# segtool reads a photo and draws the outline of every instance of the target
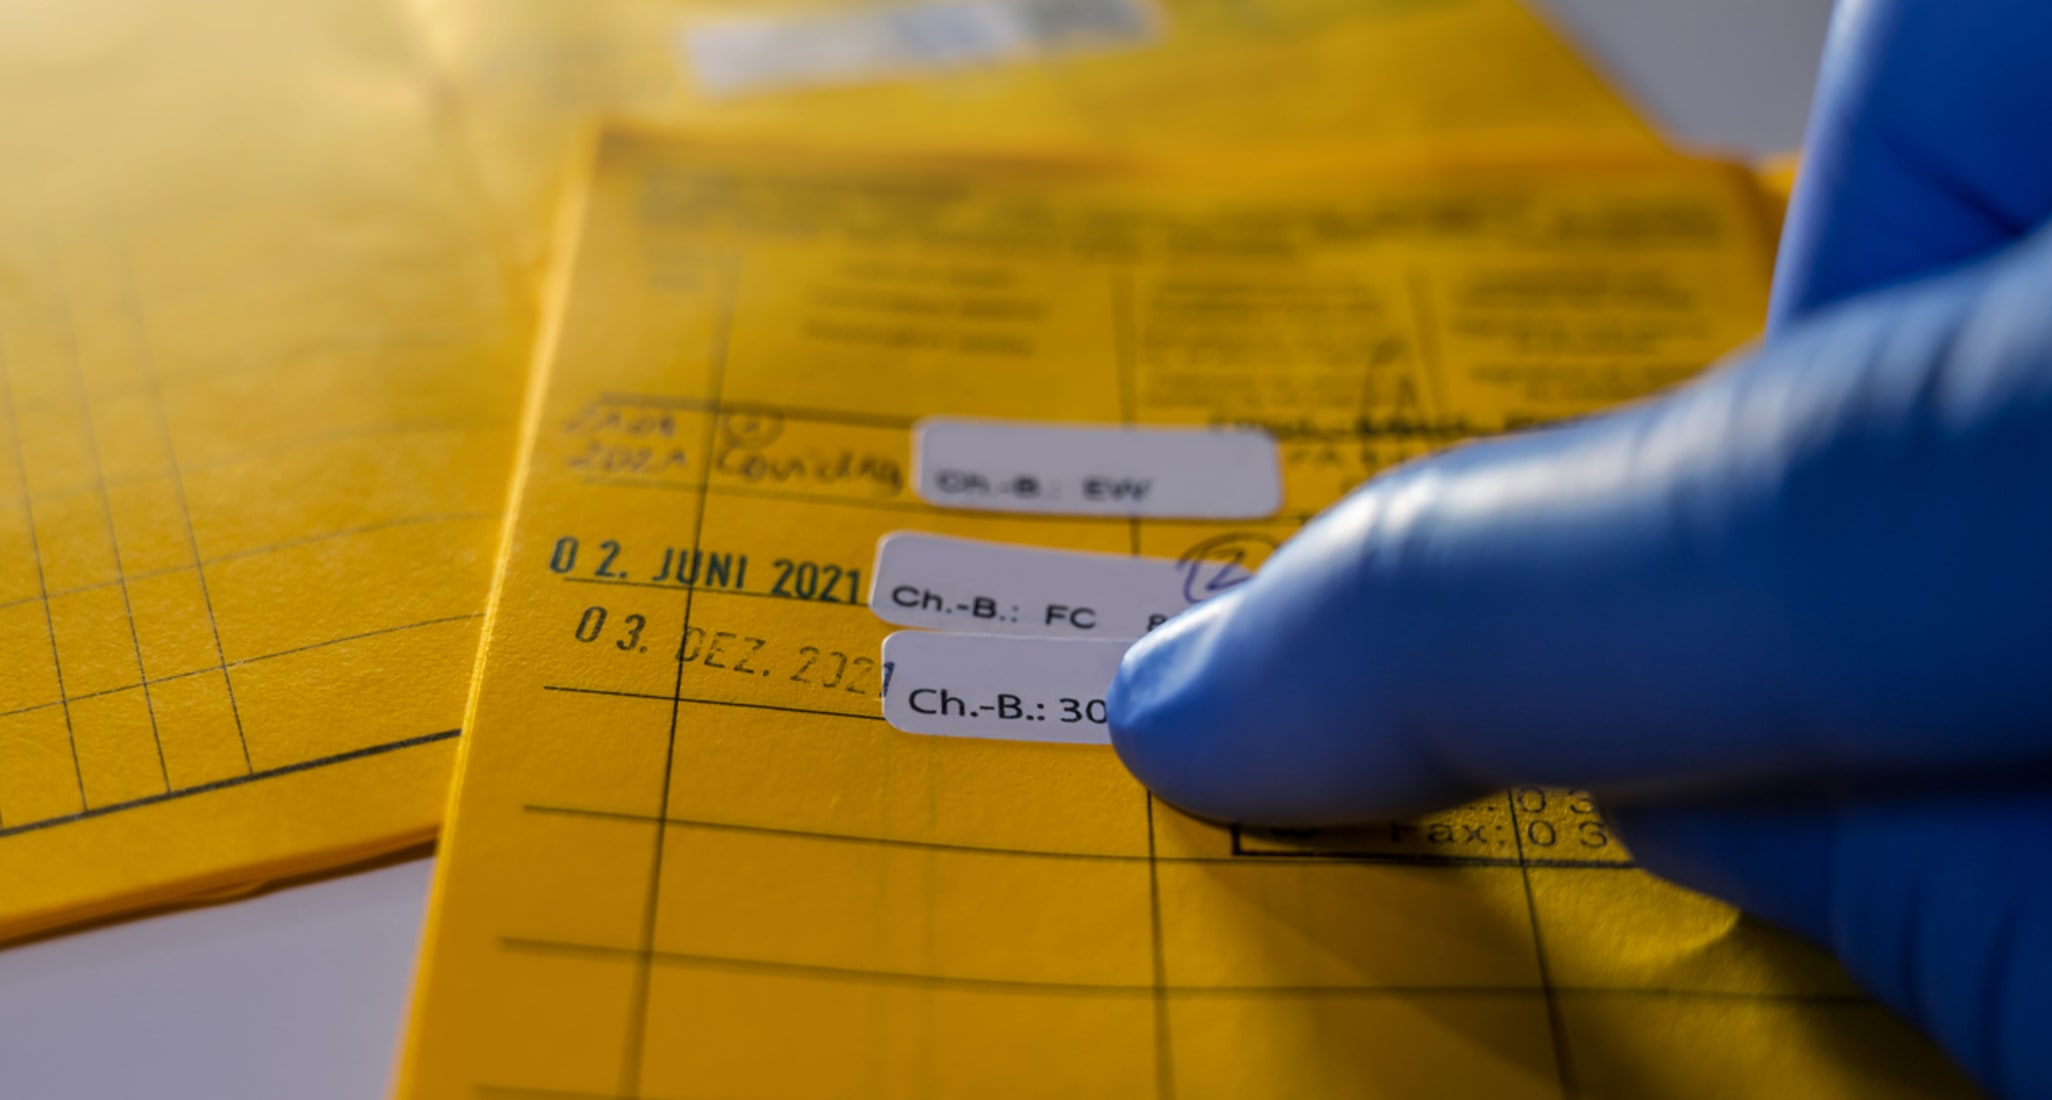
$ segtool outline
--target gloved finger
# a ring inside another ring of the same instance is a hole
[[[1646,868],[1691,888],[1723,897],[1818,942],[1835,953],[1859,982],[1932,1035],[1976,1078],[2001,1096],[2052,1096],[2052,1045],[2043,1041],[2046,1022],[2052,1020],[2052,883],[2038,869],[2052,837],[2052,794],[2032,792],[1904,801],[1861,801],[1782,808],[1665,806],[1605,807],[1624,842]]]
[[[1385,817],[1450,804],[1515,782],[1643,792],[2052,764],[2052,462],[2052,232],[1981,266],[1837,310],[1663,399],[1598,419],[1454,449],[1374,479],[1286,544],[1253,580],[1163,626],[1131,649],[1108,698],[1114,745],[1137,776],[1169,801],[1206,816],[1271,825],[1314,825]]]
[[[1806,151],[1785,232],[1773,305],[1773,332],[1826,304],[1977,257],[2021,237],[2052,216],[2052,155],[2045,144],[2045,107],[2052,93],[2052,4],[2028,0],[1840,0],[1825,52]]]

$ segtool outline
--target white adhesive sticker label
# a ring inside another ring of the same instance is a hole
[[[1282,504],[1278,454],[1273,438],[1263,431],[1061,425],[934,417],[915,425],[914,478],[921,499],[939,506],[987,511],[1178,518],[1248,519],[1272,515]]]
[[[858,9],[777,15],[749,14],[706,19],[689,24],[682,32],[681,49],[690,68],[706,91],[722,95],[860,82],[1026,60],[1034,57],[1136,45],[1158,36],[1157,15],[1145,0],[933,0]]]
[[[878,618],[893,624],[951,631],[1050,637],[1136,639],[1182,610],[1252,577],[1243,547],[1227,546],[1216,556],[1194,556],[1180,560],[1040,548],[911,532],[895,532],[880,539],[868,603]]]
[[[892,634],[883,643],[885,717],[892,726],[907,733],[1101,745],[1110,744],[1105,697],[1128,643],[1123,641],[1035,638],[905,631]]]

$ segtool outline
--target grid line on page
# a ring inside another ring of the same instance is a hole
[[[299,450],[334,444],[394,437],[410,437],[444,432],[497,431],[503,427],[484,420],[438,418],[416,421],[400,421],[296,437],[288,441],[202,460],[180,462],[181,468],[189,472],[225,469],[270,459]],[[126,488],[155,480],[162,475],[147,473],[108,476],[101,484],[108,489]],[[40,502],[56,501],[93,491],[91,485],[84,485],[37,494],[35,499]],[[13,505],[19,498],[19,494],[0,495],[0,507]],[[158,378],[177,379],[177,374],[166,375],[159,371]]]
[[[714,402],[702,399],[644,392],[604,391],[592,400],[595,406],[639,406],[709,414],[772,415],[799,422],[910,431],[923,417],[783,404],[752,399]],[[1358,423],[1350,427],[1322,427],[1312,424],[1290,424],[1288,434],[1291,439],[1318,440],[1343,440],[1367,438],[1388,433]],[[1428,332],[1421,335],[1420,344],[1427,382],[1442,402],[1441,383],[1435,376],[1443,369],[1436,336]],[[1488,434],[1485,429],[1475,428],[1447,438],[1473,438]],[[1430,323],[1432,315],[1422,304],[1416,312],[1416,324]],[[1157,521],[1168,517],[1151,517]]]
[[[896,432],[910,431],[920,418],[752,401],[726,402],[652,394],[607,392],[594,401],[593,405],[656,408],[703,413],[718,420],[731,416],[773,416],[799,422],[865,427]],[[935,516],[958,514],[958,510],[931,505],[916,499],[865,498],[715,483],[709,476],[682,480],[628,475],[584,474],[584,484],[683,493],[706,493],[771,500],[896,511]],[[1005,514],[1008,520],[1072,523],[1114,523],[1133,527],[1134,516],[1018,512]],[[1297,529],[1314,517],[1308,512],[1237,521],[1244,526]],[[1215,526],[1217,520],[1151,516],[1148,522],[1164,526]],[[1121,403],[1138,400],[1137,377],[1120,383]],[[1134,414],[1122,413],[1118,423],[1130,425],[1138,421]],[[1137,364],[1118,368],[1122,374],[1137,373]],[[1129,358],[1137,355],[1137,350],[1129,348],[1119,353]]]
[[[980,845],[800,829],[582,807],[528,803],[523,808],[527,813],[593,820],[845,844],[1000,857],[1065,861],[1139,863],[1150,860],[1147,855],[1085,852]],[[1522,865],[1514,858],[1468,857],[1393,852],[1333,855],[1320,853],[1286,853],[1297,858],[1296,865],[1376,864],[1441,868],[1516,868]],[[1256,851],[1213,856],[1157,855],[1154,862],[1165,864],[1214,864],[1248,866],[1289,866],[1291,861],[1267,858],[1285,854]],[[1634,870],[1637,864],[1620,861],[1530,859],[1523,866],[1545,869]]]
[[[1153,1024],[1155,1039],[1155,1089],[1158,1100],[1172,1100],[1176,1094],[1171,1019],[1166,991],[1167,969],[1153,791],[1142,788],[1146,830],[1149,907],[1150,966],[1154,985]],[[1108,273],[1113,338],[1112,361],[1119,407],[1119,422],[1130,429],[1138,419],[1137,351],[1135,345],[1131,272],[1116,267]],[[1130,553],[1135,559],[1142,555],[1141,517],[1133,515],[1126,517]]]
[[[482,611],[441,617],[381,628],[232,661],[220,666],[211,666],[153,678],[146,681],[93,692],[65,696],[61,699],[23,707],[0,713],[0,718],[46,709],[76,701],[143,689],[149,686],[182,680],[215,672],[373,637],[407,631],[435,625],[482,618]]]
[[[79,806],[85,808],[85,790],[75,731],[63,679],[62,662],[58,647],[33,504],[28,492],[26,459],[16,415],[11,360],[4,340],[0,340],[0,411],[4,411],[16,475],[21,487],[19,500],[38,595],[28,599],[41,604],[44,632],[49,650],[50,664],[58,693],[57,705],[62,708],[68,753]],[[6,807],[0,805],[0,828],[6,828]]]
[[[395,740],[314,759],[287,764],[118,803],[94,807],[71,814],[0,828],[0,839],[134,810],[261,781],[330,767],[406,749],[453,739],[462,735],[459,728]]]
[[[658,479],[592,475],[584,479],[586,484],[693,494],[697,493],[900,512],[932,516],[960,515],[960,511],[911,500],[894,500],[835,496],[717,484],[697,485]],[[1130,528],[1130,516],[1099,514],[1071,514],[1020,511],[1003,513],[1006,521],[1028,522],[1116,524]],[[1233,520],[1238,526],[1295,530],[1312,520],[1312,513],[1283,513],[1269,518]],[[1203,528],[1217,527],[1219,520],[1172,517],[1149,517],[1148,522],[1158,527],[1188,526]]]
[[[177,444],[163,400],[153,338],[141,303],[131,257],[124,250],[121,261],[124,306],[135,331],[143,364],[142,375],[170,468],[173,496],[185,535],[185,542],[194,564],[193,569],[207,622],[216,664],[212,671],[219,671],[228,700],[230,712],[246,775],[255,771],[228,661],[221,640],[220,628],[192,520],[190,506],[177,451]],[[149,681],[145,677],[143,688],[147,696]],[[171,786],[167,769],[165,777],[167,790]],[[138,641],[138,659],[140,668],[140,645]]]
[[[1571,1100],[1580,1094],[1560,1005],[1556,996],[1531,879],[1531,868],[1526,859],[1524,831],[1519,814],[1518,799],[1514,796],[1507,799],[1517,857],[1522,894],[1528,916],[1530,933],[1540,986],[1545,993],[1544,1006],[1558,1084],[1563,1100]]]
[[[594,403],[602,405],[638,405],[721,416],[730,414],[753,415],[772,415],[794,421],[908,431],[918,422],[918,417],[861,411],[790,405],[750,400],[711,400],[658,394],[609,391],[601,394]]]
[[[1060,996],[1109,997],[1150,1001],[1167,994],[1231,994],[1261,996],[1301,996],[1308,992],[1332,995],[1536,995],[1541,991],[1535,986],[1413,986],[1393,985],[1261,987],[1257,986],[1166,986],[1152,981],[1128,983],[1094,983],[931,974],[917,971],[841,966],[675,951],[645,953],[636,948],[577,942],[506,936],[500,946],[511,952],[559,955],[601,960],[635,960],[646,954],[664,965],[739,973],[769,974],[825,981],[935,989],[1007,992]]]
[[[679,694],[665,694],[561,685],[543,685],[542,690],[577,694],[596,695],[661,702],[732,707],[747,709],[766,710],[869,721],[884,721],[882,714],[863,714],[774,704],[686,697]]]
[[[453,513],[435,513],[397,518],[290,539],[213,556],[197,563],[126,573],[120,579],[75,586],[48,592],[52,598],[110,588],[124,580],[131,583],[189,572],[201,567],[260,556],[322,542],[403,527],[441,523],[476,522],[498,522],[502,517],[496,512],[457,512]],[[36,601],[39,596],[0,602],[0,609]]]
[[[1153,983],[1087,983],[932,974],[914,971],[839,966],[688,952],[658,951],[651,957],[665,965],[737,973],[767,974],[815,980],[932,989],[944,988],[1066,996],[1152,999],[1159,989],[1176,998],[1544,997],[1549,989],[1538,984],[1419,984],[1169,985],[1160,988]],[[1815,993],[1624,986],[1554,987],[1558,995],[1658,999],[1667,998],[1808,1005],[1823,1008],[1882,1008],[1872,997],[1857,993]],[[520,937],[503,937],[498,945],[506,951],[605,961],[637,959],[644,953],[633,947]]]
[[[1230,829],[1232,862],[1263,860],[1274,862],[1324,861],[1333,863],[1454,867],[1511,867],[1629,869],[1636,865],[1627,860],[1611,858],[1554,858],[1534,856],[1528,850],[1519,858],[1395,851],[1366,851],[1326,848],[1302,850],[1251,848],[1243,844],[1239,828]],[[594,685],[546,684],[543,690],[667,703],[678,703],[878,721],[880,716],[781,704],[684,696],[679,698],[668,693],[612,688]],[[767,594],[711,588],[706,592],[759,598]],[[623,583],[641,587],[644,582],[599,581],[594,583]],[[673,587],[684,592],[683,586],[649,585],[657,589]],[[839,601],[800,601],[813,603],[828,602],[840,607]]]
[[[120,593],[123,613],[140,688],[142,692],[162,791],[168,792],[172,787],[155,706],[143,663],[141,643],[135,620],[129,584],[126,578],[120,540],[114,525],[111,502],[106,489],[101,455],[102,443],[92,407],[92,397],[86,392],[74,311],[68,297],[60,295],[57,309],[64,341],[67,365],[66,373],[72,384],[85,434],[87,456],[93,490],[98,499],[107,542],[111,552],[116,585]]]
[[[1563,1100],[1573,1100],[1581,1092],[1574,1066],[1566,1025],[1558,999],[1543,936],[1517,797],[1514,792],[1506,799],[1522,896],[1543,1003],[1556,1084]],[[1441,363],[1432,316],[1432,288],[1425,273],[1414,269],[1404,273],[1403,287],[1408,306],[1407,317],[1417,345],[1417,369],[1439,412],[1450,413],[1441,377]],[[1375,394],[1373,365],[1364,367],[1363,398],[1372,399]],[[1361,412],[1366,419],[1371,407],[1365,399]],[[1240,848],[1237,828],[1234,833],[1235,850]]]
[[[668,829],[655,832],[640,935],[640,953],[633,978],[623,1045],[621,1070],[622,1092],[638,1094],[643,1073],[664,862]],[[695,588],[686,590],[679,631],[679,642],[661,775],[659,812],[667,815],[671,796]],[[740,274],[738,259],[718,276],[718,308],[709,347],[708,399],[716,403],[720,399],[732,334],[734,308]],[[710,475],[710,461],[700,461],[700,492],[695,494],[690,543],[696,547],[702,540],[706,509],[705,481]],[[701,455],[710,455],[717,418],[707,416],[701,440]]]
[[[1415,270],[1407,274],[1405,285],[1411,311],[1412,326],[1418,334],[1422,375],[1435,404],[1442,413],[1450,415],[1451,409],[1443,376],[1444,369],[1430,297],[1430,289],[1425,272]]]
[[[769,599],[814,605],[865,609],[870,605],[865,601],[848,601],[804,598],[800,596],[770,592],[751,591],[735,588],[703,587],[695,583],[634,581],[627,579],[565,576],[560,579],[566,583],[650,589],[680,593],[696,589],[707,593],[748,598]]]

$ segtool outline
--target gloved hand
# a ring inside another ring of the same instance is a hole
[[[2052,804],[2052,228],[2052,43],[2052,4],[2041,0],[1842,0],[1830,43],[1765,344],[1668,397],[1592,421],[1458,448],[1371,481],[1284,547],[1254,579],[1161,627],[1131,651],[1109,698],[1115,746],[1136,775],[1172,803],[1214,818],[1269,825],[1324,825],[1431,810],[1516,783],[1595,789],[1635,855],[1654,872],[1728,899],[1830,947],[1862,982],[1934,1034],[1981,1082],[2012,1097],[2052,1095]]]

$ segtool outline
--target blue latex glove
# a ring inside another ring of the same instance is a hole
[[[1788,235],[1768,342],[1672,396],[1593,421],[1459,448],[1373,480],[1286,545],[1251,582],[1176,619],[1133,648],[1109,699],[1115,746],[1135,773],[1170,802],[1214,818],[1273,825],[1325,825],[1430,810],[1517,783],[1596,789],[1638,858],[1653,871],[1728,899],[1831,947],[1861,981],[1935,1035],[1980,1081],[2009,1096],[2052,1096],[2052,876],[2040,869],[2052,855],[2052,229],[2038,230],[2052,212],[2052,2],[2043,0],[1841,0]]]

